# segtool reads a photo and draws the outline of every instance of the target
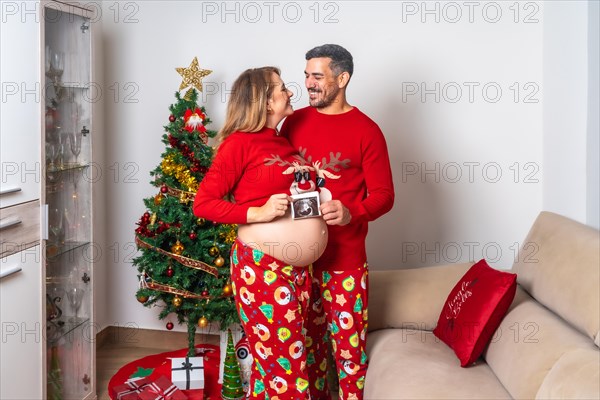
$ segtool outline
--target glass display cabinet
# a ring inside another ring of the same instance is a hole
[[[93,278],[94,256],[92,228],[92,187],[94,180],[92,169],[92,138],[94,134],[92,108],[95,98],[92,71],[92,37],[91,11],[77,4],[52,1],[41,1],[41,55],[43,91],[42,102],[42,158],[44,163],[41,196],[46,221],[42,235],[42,270],[45,276],[46,358],[46,399],[83,399],[96,397],[95,378],[95,331],[93,323]]]

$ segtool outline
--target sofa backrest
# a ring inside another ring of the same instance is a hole
[[[600,394],[600,363],[599,339],[600,297],[600,239],[598,231],[558,215],[543,211],[536,220],[522,246],[521,252],[511,271],[516,273],[519,285],[515,299],[483,355],[488,364],[514,399],[576,398],[598,398]],[[574,370],[579,358],[587,371]]]
[[[546,382],[546,391],[552,391],[556,383],[560,381],[560,373],[552,382],[547,380],[549,374],[566,354],[581,351],[590,351],[599,355],[598,349],[588,336],[581,332],[533,298],[519,286],[514,300],[483,355],[487,363],[498,379],[514,399],[535,399],[538,395],[540,389]],[[581,381],[571,380],[573,384],[581,384]],[[587,377],[580,374],[582,379]],[[591,386],[594,382],[588,382]]]
[[[600,347],[600,233],[594,229],[559,215],[542,211],[536,220],[523,244],[518,258],[513,267],[513,272],[517,273],[519,283],[531,296],[589,337]]]

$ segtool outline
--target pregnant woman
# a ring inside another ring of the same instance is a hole
[[[231,250],[231,276],[237,309],[250,345],[255,363],[251,377],[249,397],[261,399],[308,399],[308,377],[306,369],[307,356],[305,352],[304,320],[308,305],[311,278],[308,266],[322,255],[328,240],[327,224],[321,218],[291,219],[290,195],[315,190],[311,175],[315,169],[305,161],[291,145],[286,137],[280,136],[276,126],[287,116],[293,113],[290,101],[291,93],[285,86],[276,67],[248,69],[240,75],[233,85],[224,126],[218,135],[219,145],[213,164],[200,185],[194,204],[194,212],[197,216],[222,223],[238,224],[238,237]]]

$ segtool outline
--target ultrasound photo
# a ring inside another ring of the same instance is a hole
[[[292,219],[299,219],[315,217],[321,216],[320,209],[319,193],[315,191],[296,195],[292,195]]]

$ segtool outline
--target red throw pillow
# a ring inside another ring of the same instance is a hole
[[[516,274],[501,271],[491,268],[483,258],[471,267],[451,291],[445,303],[436,327],[432,333],[454,350],[461,363],[461,367],[465,367],[477,360],[492,337],[511,304],[516,292]]]

